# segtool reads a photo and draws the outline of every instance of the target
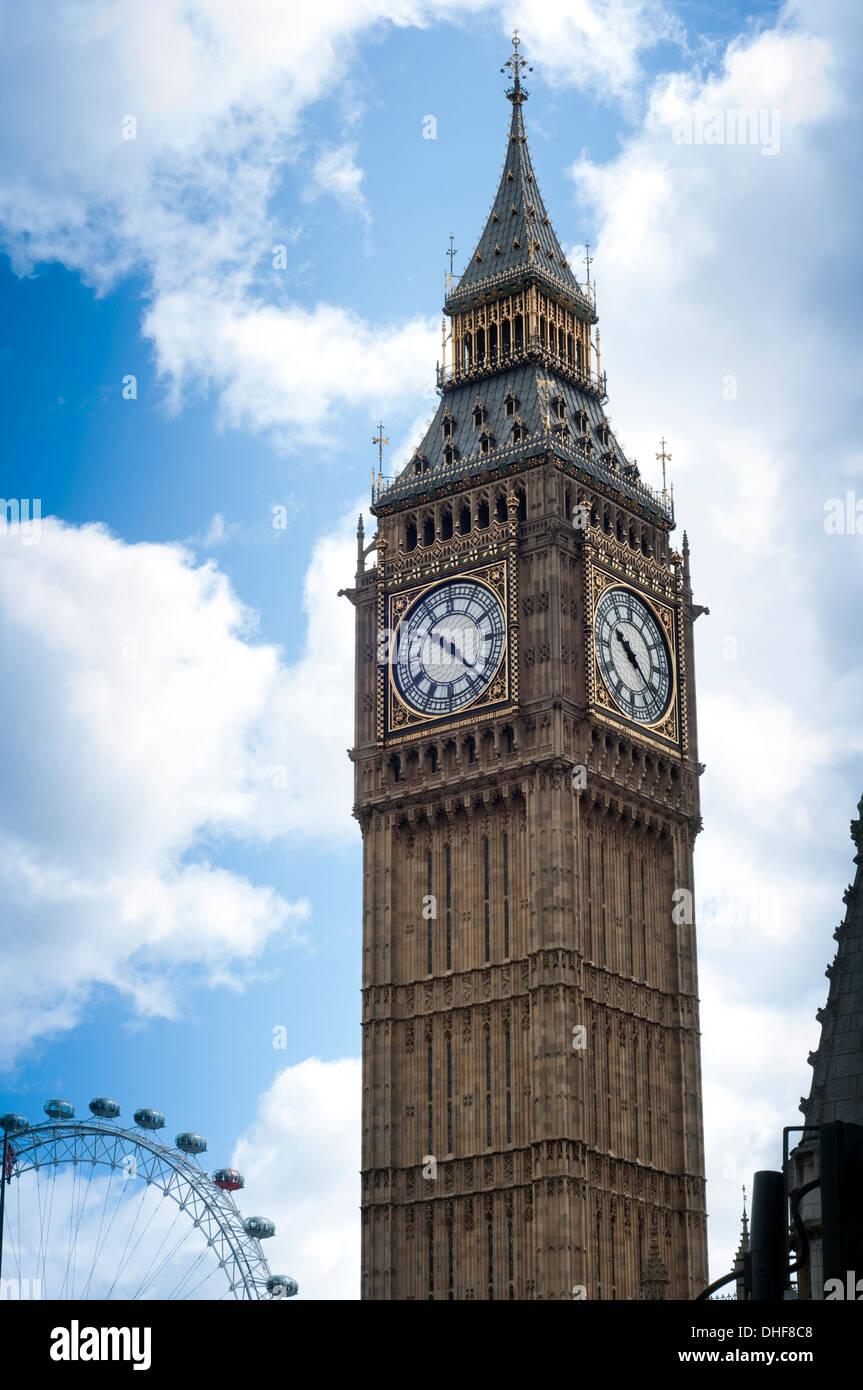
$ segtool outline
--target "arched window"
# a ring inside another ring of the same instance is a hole
[[[505,497],[502,493],[498,495],[495,505],[495,518],[497,521],[504,522],[507,520],[507,510]]]
[[[459,518],[459,533],[466,536],[471,530],[471,515],[469,507],[466,505],[460,509]]]
[[[489,356],[491,363],[497,362],[498,346],[498,328],[496,324],[489,325],[488,333],[489,345]]]
[[[470,735],[464,740],[463,749],[466,754],[468,763],[474,763],[476,760],[476,741],[474,736]]]
[[[526,495],[523,488],[516,489],[516,495],[518,499],[518,518],[519,522],[523,522],[527,520],[527,510]]]
[[[511,326],[509,318],[504,320],[501,327],[501,336],[502,354],[504,358],[509,356],[511,351]]]
[[[523,316],[519,314],[515,316],[514,327],[515,350],[519,351],[523,348],[524,338],[524,329]]]
[[[477,526],[481,529],[486,529],[489,524],[489,505],[487,500],[482,500],[477,509]]]
[[[441,523],[441,540],[449,540],[453,534],[453,515],[451,510],[447,510],[442,514]]]
[[[485,359],[485,333],[484,329],[478,329],[476,335],[476,360],[480,365]]]
[[[411,521],[407,523],[405,534],[405,550],[409,552],[413,551],[417,545],[417,527],[415,522]]]
[[[515,751],[515,740],[514,731],[511,726],[506,726],[502,731],[503,748],[505,753],[510,754]]]
[[[433,545],[435,540],[435,526],[433,517],[428,517],[424,520],[423,527],[423,545],[426,547]]]

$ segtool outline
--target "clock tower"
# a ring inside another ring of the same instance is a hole
[[[641,480],[606,420],[594,294],[579,284],[552,228],[532,167],[523,123],[524,67],[516,37],[508,96],[512,109],[505,164],[491,213],[466,270],[445,301],[451,348],[438,368],[439,406],[428,431],[399,476],[378,482],[372,502],[379,532],[367,547],[360,526],[356,586],[347,592],[356,609],[355,810],[363,835],[362,1296],[367,1299],[587,1299],[690,1298],[707,1283],[700,1068],[692,852],[700,824],[693,673],[693,604],[686,537],[680,555],[672,549],[673,505]]]

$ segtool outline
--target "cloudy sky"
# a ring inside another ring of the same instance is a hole
[[[696,599],[711,608],[696,629],[704,830],[696,849],[712,1277],[724,1273],[737,1242],[740,1188],[758,1167],[778,1167],[782,1125],[798,1123],[844,888],[853,872],[848,824],[863,788],[863,454],[857,429],[860,359],[861,17],[855,0],[736,4],[651,0],[425,0],[327,0],[305,9],[272,0],[48,0],[36,10],[0,2],[0,385],[4,425],[2,495],[41,500],[41,525],[0,535],[2,1014],[3,1103],[35,1118],[46,1095],[65,1095],[83,1111],[94,1093],[165,1110],[169,1126],[207,1133],[213,1164],[235,1159],[248,1177],[243,1205],[277,1221],[270,1265],[295,1275],[305,1296],[355,1298],[358,1286],[359,838],[350,814],[352,613],[336,590],[352,580],[356,515],[366,499],[378,419],[386,424],[389,472],[400,466],[432,410],[446,246],[454,234],[457,270],[472,250],[496,187],[510,115],[499,71],[517,23],[533,68],[526,122],[545,201],[574,266],[591,241],[613,427],[650,482],[662,433],[669,442],[678,515],[690,534]],[[741,141],[735,112],[756,112]]]

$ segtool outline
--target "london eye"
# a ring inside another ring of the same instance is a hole
[[[90,1101],[88,1118],[76,1119],[73,1105],[58,1098],[44,1102],[45,1119],[33,1124],[14,1112],[0,1116],[3,1141],[0,1205],[0,1289],[17,1288],[18,1298],[85,1300],[120,1299],[285,1299],[299,1291],[293,1277],[271,1273],[260,1243],[276,1234],[273,1222],[262,1216],[243,1217],[234,1196],[245,1186],[242,1175],[232,1168],[205,1169],[200,1159],[207,1149],[206,1138],[190,1130],[177,1133],[173,1146],[158,1138],[166,1120],[160,1111],[145,1107],[134,1111],[132,1128],[119,1125],[120,1104],[104,1096]]]

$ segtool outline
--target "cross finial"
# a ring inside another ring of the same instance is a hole
[[[503,74],[508,68],[513,76],[513,86],[508,90],[507,95],[513,102],[519,102],[525,100],[529,94],[521,85],[521,73],[534,70],[519,53],[521,41],[517,28],[512,35],[513,53],[500,70]]]
[[[374,437],[372,442],[378,445],[379,459],[379,469],[382,469],[382,459],[383,447],[389,444],[389,438],[383,436],[383,426],[382,421],[379,424],[379,435]]]
[[[666,452],[666,442],[663,435],[661,442],[661,451],[655,455],[656,459],[661,460],[662,466],[663,497],[667,497],[666,478],[666,464],[670,461],[672,456]]]
[[[453,272],[454,262],[454,258],[458,251],[454,247],[454,235],[450,234],[449,240],[450,244],[449,250],[445,253],[449,259],[450,264],[449,271],[449,282],[450,292],[452,292],[454,279]]]
[[[374,437],[372,442],[378,446],[379,462],[377,481],[377,492],[379,497],[382,489],[382,463],[383,447],[389,444],[389,438],[383,435],[383,424],[381,420],[379,423],[379,435]],[[375,482],[374,470],[372,470],[372,486],[374,494]]]

